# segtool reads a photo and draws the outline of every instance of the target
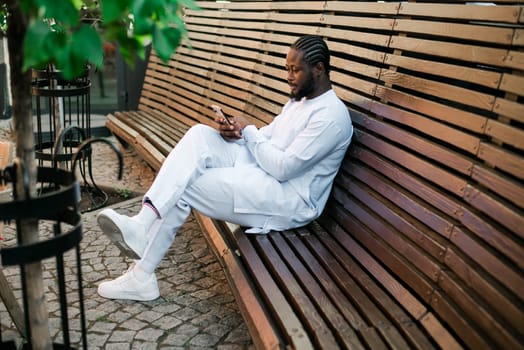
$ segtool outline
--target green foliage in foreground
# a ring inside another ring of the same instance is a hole
[[[23,41],[24,57],[23,69],[42,68],[52,63],[68,80],[83,73],[87,62],[101,68],[103,61],[103,42],[117,43],[121,54],[128,64],[132,66],[135,55],[144,59],[147,45],[150,41],[162,60],[167,61],[179,45],[186,32],[182,16],[183,7],[195,9],[196,5],[193,0],[47,0],[16,0],[14,6],[20,6],[29,19],[27,32]],[[10,9],[3,0],[0,6],[0,30],[5,32]]]

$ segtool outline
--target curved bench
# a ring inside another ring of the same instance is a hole
[[[332,52],[332,79],[335,91],[348,104],[356,132],[323,216],[307,227],[263,236],[246,236],[241,228],[195,213],[209,242],[223,266],[257,348],[445,348],[498,348],[513,349],[524,348],[524,99],[523,5],[501,1],[489,1],[497,6],[458,2],[263,1],[218,3],[214,1],[198,1],[201,11],[187,11],[185,18],[191,42],[182,45],[166,66],[153,54],[150,58],[138,110],[117,112],[107,118],[107,127],[124,142],[132,146],[156,169],[187,129],[197,123],[213,124],[210,104],[220,104],[229,115],[245,115],[259,127],[270,121],[288,99],[283,67],[288,46],[301,34],[319,34],[326,38]]]

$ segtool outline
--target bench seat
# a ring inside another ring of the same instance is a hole
[[[438,1],[380,2],[340,1],[198,1],[201,10],[186,10],[185,18],[189,37],[165,65],[153,52],[150,56],[137,111],[119,111],[108,116],[107,127],[157,169],[188,128],[198,123],[214,125],[210,104],[219,104],[227,115],[242,115],[259,127],[269,123],[289,98],[284,68],[288,46],[301,34],[319,34],[325,38],[332,53],[331,78],[335,92],[347,104],[355,129],[354,137],[335,182],[323,216],[306,227],[262,236],[244,234],[242,228],[194,213],[209,243],[223,267],[257,349],[360,348],[524,349],[524,68],[524,1],[500,1],[480,2]]]

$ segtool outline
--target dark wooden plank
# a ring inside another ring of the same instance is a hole
[[[218,223],[194,210],[193,213],[202,229],[206,233],[204,236],[223,267],[230,286],[252,337],[253,341],[258,348],[271,349],[284,348],[286,345],[282,340],[274,325],[274,321],[270,318],[263,303],[257,293],[257,289],[252,284],[251,278],[235,253],[226,242],[225,234]]]
[[[435,183],[443,189],[459,196],[463,195],[466,185],[466,180],[456,175],[452,172],[438,166],[428,159],[422,158],[417,155],[407,151],[397,145],[385,141],[367,132],[361,132],[359,135],[359,142],[387,158],[393,162],[407,169],[428,181]]]
[[[473,329],[471,321],[462,311],[456,304],[450,303],[446,295],[439,291],[435,291],[432,297],[430,306],[435,310],[435,313],[445,320],[448,325],[460,336],[461,342],[463,342],[468,349],[487,349],[494,348],[494,344],[489,342],[489,340],[482,336],[482,334],[478,332],[478,329]]]
[[[480,269],[472,267],[472,263],[467,261],[468,258],[463,256],[454,248],[447,249],[445,260],[447,266],[455,273],[457,277],[461,279],[463,284],[470,288],[478,298],[482,299],[484,303],[489,304],[491,308],[497,311],[498,316],[503,318],[521,334],[524,334],[524,315],[522,302],[518,300],[515,296],[509,296],[507,292],[500,285],[487,275]]]
[[[377,193],[384,197],[383,202],[391,201],[393,205],[389,210],[380,209],[380,214],[383,219],[387,221],[404,235],[408,237],[436,260],[442,261],[446,248],[446,243],[437,233],[430,230],[424,225],[419,225],[412,217],[422,222],[426,222],[428,218],[428,211],[420,201],[402,192],[396,185],[381,178],[380,178],[369,169],[355,163],[345,163],[343,168],[347,173],[341,172],[336,181],[336,185],[348,190],[354,185],[355,179],[359,179],[363,183],[369,186]],[[405,210],[404,214],[399,209]],[[347,175],[351,174],[351,178]],[[407,212],[410,216],[406,215]]]
[[[416,319],[411,319],[409,314],[398,305],[403,303],[402,298],[395,300],[376,284],[375,280],[378,276],[378,282],[382,283],[391,277],[386,274],[379,276],[375,273],[371,274],[366,273],[360,266],[371,272],[377,267],[377,262],[371,257],[358,251],[362,248],[329,217],[325,214],[321,219],[321,223],[330,234],[325,233],[319,240],[316,236],[306,237],[305,240],[316,253],[318,258],[323,260],[323,264],[330,272],[339,278],[338,282],[348,286],[347,293],[356,305],[361,305],[360,309],[364,317],[375,315],[375,319],[369,319],[372,323],[388,342],[389,344],[406,348],[407,344],[402,345],[403,340],[399,340],[399,331],[403,332],[403,336],[416,348],[432,348],[431,344],[426,337],[415,324]],[[419,316],[425,315],[426,309],[416,307],[411,310]],[[345,272],[334,270],[338,264],[344,267]],[[325,259],[331,254],[336,257],[336,261]],[[361,304],[369,298],[373,299],[371,304]],[[392,327],[389,319],[393,319],[398,329]],[[351,287],[354,284],[360,288]],[[329,249],[329,255],[325,248]],[[408,295],[402,295],[403,299]],[[381,314],[386,312],[388,316]],[[334,238],[329,237],[331,234]]]
[[[339,305],[344,299],[342,294],[336,286],[332,285],[332,281],[327,281],[317,282],[317,278],[322,279],[328,276],[316,263],[314,257],[305,250],[303,245],[296,238],[291,232],[284,232],[286,240],[279,234],[271,234],[269,238],[300,283],[311,300],[317,307],[330,327],[343,348],[352,349],[365,349],[353,330],[335,306],[335,304]],[[299,259],[293,249],[300,251],[302,259]],[[321,282],[328,291],[326,292],[320,287]],[[314,271],[308,272],[312,267],[314,267]],[[332,292],[336,297],[331,296]],[[290,242],[289,246],[286,241]]]
[[[254,247],[247,237],[241,231],[235,234],[240,254],[259,290],[279,325],[285,332],[284,336],[290,337],[286,339],[298,349],[312,349],[313,346],[309,337],[304,329],[302,324],[295,314],[292,308],[264,265],[261,259],[258,255]]]
[[[488,21],[497,22],[518,23],[518,12],[514,6],[481,6],[478,1],[476,5],[474,4],[463,5],[465,4],[450,4],[434,3],[430,4],[412,3],[402,3],[399,10],[399,14],[410,16],[422,16],[427,17],[469,20]]]
[[[381,314],[369,300],[365,293],[356,284],[351,282],[352,278],[345,272],[343,272],[342,267],[334,258],[320,243],[316,237],[311,234],[303,228],[297,230],[300,236],[290,233],[285,234],[286,239],[297,252],[308,268],[323,287],[339,310],[344,317],[365,341],[369,348],[376,349],[381,349],[386,348],[386,346],[375,328],[368,325],[368,318],[374,319],[373,313]],[[368,310],[366,307],[366,303],[371,306]]]
[[[380,98],[382,102],[396,105],[411,111],[413,106],[417,106],[416,110],[419,114],[426,115],[430,117],[458,127],[466,129],[478,133],[482,133],[487,122],[487,118],[467,110],[463,110],[457,107],[445,105],[436,101],[430,100],[387,87],[378,86],[377,91],[375,95]],[[385,107],[381,105],[372,105],[372,112],[376,112],[380,115],[387,113],[380,113],[380,109]],[[395,109],[392,108],[392,113],[395,113]]]
[[[479,210],[487,216],[504,226],[517,236],[524,238],[524,217],[521,211],[516,210],[511,206],[506,204],[490,194],[479,188],[468,185],[464,194],[464,200],[474,208]],[[505,247],[499,248],[518,264],[523,263],[522,258],[524,251],[524,247],[516,247],[512,249]],[[502,234],[495,234],[495,239],[498,240],[498,243],[493,242],[492,245],[497,246],[509,245],[513,246],[511,238],[506,238],[510,235]],[[477,216],[478,220],[487,219]],[[520,266],[524,269],[524,264]],[[517,187],[516,192],[520,191]],[[516,252],[511,253],[513,250]]]
[[[522,209],[524,209],[524,188],[518,182],[513,179],[496,172],[492,169],[476,165],[474,165],[472,173],[472,179],[478,182],[478,183],[508,200]]]
[[[479,158],[491,165],[511,174],[512,175],[521,180],[524,180],[524,159],[518,154],[508,150],[505,150],[500,147],[499,146],[483,142],[480,146],[479,152],[478,154]]]
[[[254,242],[258,249],[258,253],[262,258],[278,284],[280,290],[286,294],[290,303],[293,307],[294,312],[299,315],[305,327],[307,327],[308,332],[314,335],[312,340],[319,348],[333,349],[338,347],[336,339],[319,312],[316,309],[313,302],[307,295],[296,279],[296,278],[287,267],[267,237],[263,235],[254,237]]]
[[[460,228],[454,227],[451,237],[451,241],[467,255],[492,275],[493,277],[504,285],[522,300],[524,300],[524,296],[522,292],[524,289],[524,278],[520,272],[514,266],[507,264],[506,259],[500,259],[499,255],[495,254]],[[517,247],[516,244],[507,248]],[[522,254],[519,261],[522,262]]]
[[[462,314],[468,316],[471,321],[469,325],[471,329],[470,332],[475,330],[483,336],[487,338],[491,338],[493,343],[495,343],[497,348],[508,349],[515,349],[519,347],[519,342],[515,336],[511,334],[511,330],[504,324],[501,324],[494,314],[487,309],[485,304],[478,301],[473,292],[464,287],[460,281],[456,280],[450,275],[443,273],[441,277],[439,284],[442,288],[442,292],[445,293],[446,297],[454,301],[460,309]]]

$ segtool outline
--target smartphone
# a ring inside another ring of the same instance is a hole
[[[231,125],[231,121],[229,119],[222,111],[220,106],[216,105],[211,105],[210,107],[212,108],[217,116],[224,118],[226,124]]]

